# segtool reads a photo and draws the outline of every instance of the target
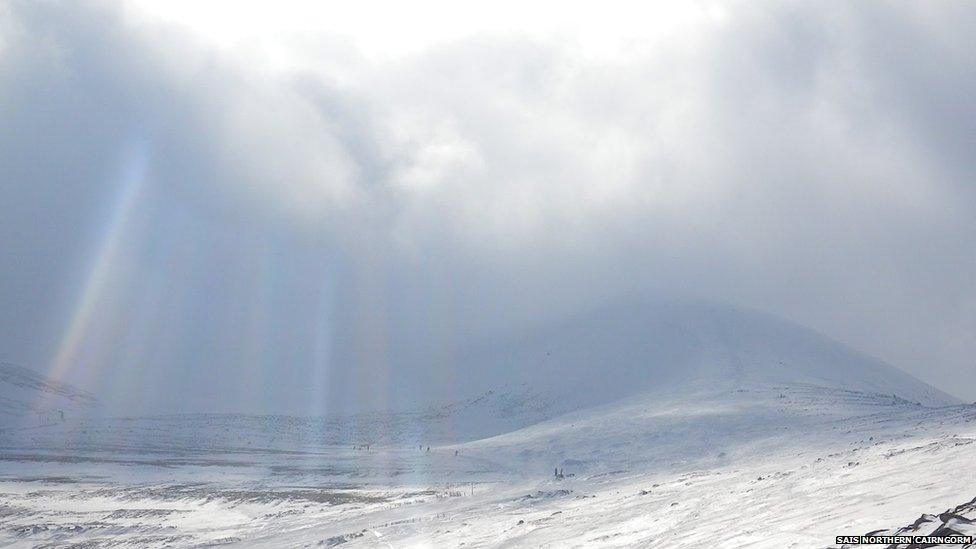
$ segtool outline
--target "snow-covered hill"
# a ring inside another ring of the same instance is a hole
[[[757,384],[733,390],[700,387],[685,393],[646,394],[562,416],[498,436],[461,444],[378,444],[367,450],[358,445],[331,444],[308,426],[296,428],[297,417],[181,416],[88,421],[45,429],[4,432],[0,438],[0,543],[24,548],[43,544],[136,547],[159,545],[182,547],[216,544],[245,547],[341,546],[346,547],[635,547],[828,547],[837,535],[855,535],[909,523],[923,513],[952,508],[976,495],[976,473],[970,465],[976,436],[976,407],[930,408],[887,395],[804,385]]]
[[[858,352],[809,329],[769,315],[713,303],[658,299],[617,303],[513,339],[492,342],[471,350],[458,360],[459,381],[441,388],[444,394],[460,390],[474,395],[501,380],[530,386],[551,396],[555,409],[564,412],[610,402],[650,390],[664,390],[703,383],[720,384],[729,389],[755,382],[799,383],[890,395],[926,405],[955,404],[958,400],[888,364]]]
[[[407,410],[361,413],[338,417],[308,417],[232,414],[181,414],[133,417],[70,417],[64,422],[51,423],[44,429],[23,429],[0,433],[0,446],[36,449],[62,448],[66,439],[74,450],[100,452],[106,449],[133,454],[155,454],[159,452],[210,453],[250,452],[254,448],[278,451],[317,451],[326,447],[355,445],[392,446],[434,445],[471,440],[518,429],[552,417],[551,403],[526,387],[502,387],[472,398]]]
[[[958,508],[976,494],[976,471],[970,466],[976,433],[976,410],[898,370],[805,329],[765,315],[707,304],[659,301],[616,305],[519,338],[471,350],[446,399],[410,407],[330,418],[208,414],[105,418],[77,417],[38,428],[0,430],[0,544],[19,546],[193,546],[223,544],[247,547],[577,547],[828,547],[836,537],[898,527],[933,509]],[[87,407],[90,396],[10,369],[14,396],[39,392]],[[969,523],[949,515],[917,523],[917,532],[962,527]]]
[[[67,384],[51,380],[32,370],[8,363],[0,363],[0,428],[21,426],[52,425],[90,410],[98,402],[93,395]]]

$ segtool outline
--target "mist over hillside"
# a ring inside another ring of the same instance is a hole
[[[289,414],[309,418],[303,430],[335,433],[316,436],[349,441],[360,435],[373,440],[403,440],[413,435],[426,440],[468,440],[500,434],[564,414],[647,393],[661,396],[691,394],[703,390],[720,391],[765,384],[805,385],[888,396],[927,406],[955,405],[959,400],[881,361],[858,352],[809,329],[763,313],[697,299],[635,299],[614,302],[565,320],[526,331],[522,336],[484,342],[466,349],[448,364],[415,360],[409,365],[392,360],[389,380],[375,380],[392,388],[384,407],[367,406],[351,401],[324,414]],[[106,398],[98,408],[92,395],[68,385],[49,380],[30,370],[5,364],[0,371],[5,422],[58,423],[63,412],[68,418],[85,417],[97,411],[103,415],[132,415]],[[238,411],[251,415],[279,414],[263,400],[237,402]],[[313,418],[340,419],[353,430],[342,436],[343,429]],[[214,402],[215,408],[204,413],[225,412],[226,403]],[[173,408],[156,413],[179,414],[185,411]]]
[[[411,378],[404,378],[399,386],[405,400],[436,401],[454,394],[475,395],[503,384],[525,385],[549,397],[556,409],[566,411],[613,401],[645,391],[707,385],[732,388],[753,382],[805,384],[892,395],[931,406],[954,404],[959,400],[888,364],[850,348],[812,330],[760,312],[696,300],[637,298],[613,303],[551,325],[541,327],[514,338],[486,342],[460,353],[451,365],[436,364],[408,369]]]
[[[8,363],[0,363],[0,428],[54,425],[69,419],[76,419],[80,416],[87,416],[96,409],[98,402],[94,395],[65,383],[58,382],[44,376],[33,370]]]
[[[0,546],[19,548],[269,547],[499,547],[821,548],[861,531],[973,533],[976,548],[976,403],[976,225],[976,72],[973,61],[976,2],[897,2],[540,1],[88,0],[0,0],[0,492]]]

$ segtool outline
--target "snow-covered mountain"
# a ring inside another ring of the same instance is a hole
[[[572,547],[828,547],[837,536],[887,529],[900,532],[969,531],[972,508],[958,505],[976,495],[976,472],[969,466],[976,441],[976,407],[955,404],[957,400],[896,369],[801,327],[766,315],[710,304],[670,301],[637,301],[601,309],[525,335],[469,350],[445,395],[455,397],[412,407],[335,417],[194,414],[147,417],[81,418],[33,429],[0,429],[0,507],[0,544],[28,547],[46,544],[102,546],[377,547]],[[88,406],[91,396],[16,369],[4,370],[15,395],[39,393],[68,405]],[[952,507],[955,511],[896,530],[922,514]]]
[[[930,408],[892,396],[807,385],[758,384],[733,390],[701,388],[640,395],[561,416],[483,440],[418,446],[417,441],[382,443],[365,450],[361,444],[334,443],[320,425],[297,418],[264,416],[184,416],[83,420],[41,429],[0,431],[0,505],[10,511],[0,517],[0,543],[16,547],[81,544],[92,547],[199,546],[270,547],[457,547],[720,547],[829,547],[837,535],[852,535],[908,524],[921,514],[951,508],[976,494],[976,473],[970,465],[976,434],[976,408],[969,406]],[[964,522],[940,516],[915,529],[921,533]],[[378,422],[387,429],[412,428],[412,422]],[[342,429],[356,429],[354,418]]]
[[[0,428],[16,426],[48,425],[61,422],[80,413],[88,411],[97,404],[96,398],[87,392],[67,384],[54,381],[32,370],[9,363],[0,363]]]
[[[479,394],[498,385],[500,380],[515,385],[530,387],[553,400],[553,411],[565,412],[611,402],[647,391],[659,391],[691,386],[720,386],[731,389],[757,382],[803,384],[890,395],[931,406],[959,403],[957,399],[888,364],[857,351],[812,330],[766,314],[712,303],[660,299],[631,301],[607,306],[554,325],[543,327],[519,337],[486,343],[461,355],[456,362],[457,375],[439,389],[442,395],[454,393]],[[427,384],[437,387],[436,377]]]

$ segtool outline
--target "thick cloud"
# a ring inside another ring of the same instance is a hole
[[[302,47],[313,62],[286,69],[213,45],[179,26],[140,22],[107,5],[15,2],[0,9],[0,228],[3,266],[0,272],[0,357],[62,375],[135,410],[237,410],[312,413],[344,406],[347,398],[380,404],[400,377],[390,371],[423,361],[448,363],[461,346],[633,292],[681,293],[742,304],[779,314],[865,350],[966,399],[976,397],[976,339],[976,207],[972,191],[976,77],[967,39],[976,26],[976,10],[962,4],[752,5],[696,23],[688,32],[607,51],[588,51],[573,33],[483,32],[458,37],[399,56],[375,59],[341,36],[318,35]]]

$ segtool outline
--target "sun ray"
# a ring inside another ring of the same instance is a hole
[[[49,366],[48,376],[56,381],[68,377],[77,377],[71,370],[79,365],[80,353],[97,311],[98,306],[108,288],[108,281],[118,260],[119,250],[126,234],[138,196],[144,185],[148,158],[146,143],[138,142],[130,146],[123,159],[114,203],[105,219],[105,223],[95,246],[96,252],[92,254],[93,260],[87,270],[87,276],[54,357]],[[98,368],[89,363],[88,368]]]

